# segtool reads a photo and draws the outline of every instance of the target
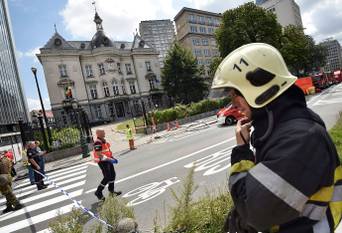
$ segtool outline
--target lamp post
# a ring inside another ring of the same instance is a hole
[[[83,128],[80,122],[81,122],[80,117],[81,108],[78,104],[77,101],[73,101],[71,105],[76,115],[76,119],[77,125],[80,130],[80,141],[82,152],[82,158],[85,158],[90,156],[88,149],[88,146],[87,141],[84,135]]]
[[[45,109],[44,106],[42,99],[39,85],[37,77],[37,69],[34,67],[32,67],[31,70],[34,75],[35,80],[37,88],[40,101],[43,115],[45,123],[47,130],[49,142],[50,146],[51,145],[52,141],[51,133],[48,122],[46,115]],[[48,145],[46,145],[47,147],[48,149]]]

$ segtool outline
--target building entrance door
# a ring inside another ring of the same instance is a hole
[[[117,102],[119,103],[115,103],[115,105],[117,116],[118,118],[122,118],[125,117],[125,111],[124,106],[122,102]]]

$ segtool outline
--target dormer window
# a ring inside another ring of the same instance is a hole
[[[66,65],[64,64],[62,64],[58,66],[59,72],[60,73],[60,77],[67,77],[68,76],[67,73]]]
[[[125,64],[127,75],[133,74],[132,73],[131,64]]]
[[[62,43],[61,39],[57,38],[54,40],[54,42],[55,46],[59,47]]]
[[[146,61],[145,63],[146,67],[146,69],[148,72],[152,71],[151,64],[151,62],[150,61]]]

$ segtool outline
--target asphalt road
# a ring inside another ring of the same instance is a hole
[[[234,132],[234,127],[224,127],[217,125],[208,126],[199,124],[195,127],[190,127],[191,131],[160,139],[152,143],[141,146],[136,150],[120,156],[119,163],[116,167],[117,174],[116,183],[116,189],[123,192],[122,197],[128,200],[129,205],[133,206],[140,228],[144,230],[151,229],[154,217],[158,215],[161,224],[165,224],[170,206],[175,204],[170,190],[179,191],[190,168],[195,166],[195,182],[199,187],[195,194],[195,198],[205,195],[206,192],[215,193],[215,191],[227,189],[227,179],[230,161],[230,150],[235,145]],[[15,183],[14,189],[21,202],[25,205],[24,209],[0,216],[0,233],[19,232],[48,232],[48,223],[56,216],[57,212],[64,213],[70,212],[73,204],[66,196],[50,185],[48,189],[39,192],[25,180]],[[101,172],[95,163],[84,164],[71,166],[65,169],[49,172],[48,176],[69,193],[71,197],[82,202],[84,206],[93,210],[97,209],[97,200],[93,193],[102,177]],[[329,129],[333,125],[342,109],[342,84],[332,87],[320,94],[308,98],[308,104],[316,112],[321,115]],[[4,209],[5,199],[0,199],[0,211]]]

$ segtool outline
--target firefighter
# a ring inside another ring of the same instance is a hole
[[[11,164],[11,171],[10,173],[12,177],[15,177],[17,175],[16,171],[14,167],[14,155],[12,151],[10,150],[6,151],[5,152],[5,156],[10,160]]]
[[[321,118],[307,107],[303,92],[294,84],[297,78],[289,72],[281,55],[274,47],[261,43],[252,43],[241,47],[229,54],[218,67],[212,85],[213,89],[224,89],[232,99],[232,103],[246,116],[239,120],[236,127],[236,138],[237,146],[232,150],[229,182],[229,187],[235,208],[229,213],[224,230],[226,232],[261,232],[302,233],[313,232],[326,233],[333,232],[337,227],[341,219],[342,207],[342,170],[336,149],[329,135]],[[254,147],[255,155],[250,148],[250,143]],[[251,126],[255,129],[250,136]]]
[[[102,192],[107,184],[108,184],[108,191],[113,195],[117,195],[115,196],[121,195],[122,191],[114,191],[114,184],[116,176],[115,170],[113,164],[117,163],[117,160],[114,158],[112,153],[110,149],[110,145],[105,139],[105,131],[102,129],[97,129],[96,132],[97,138],[94,143],[94,150],[93,154],[94,156],[94,160],[99,166],[102,172],[103,176],[103,178],[96,191],[95,190],[95,195],[99,200],[103,200],[104,201],[105,199]]]
[[[19,210],[23,207],[19,202],[13,193],[11,185],[12,185],[10,171],[11,173],[11,163],[4,153],[0,153],[0,191],[3,196],[5,196],[6,200],[6,207],[3,211],[3,213],[7,213],[11,211]]]

